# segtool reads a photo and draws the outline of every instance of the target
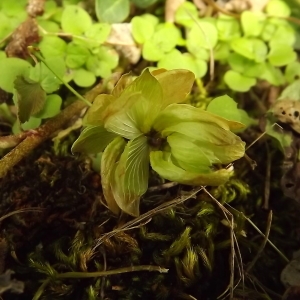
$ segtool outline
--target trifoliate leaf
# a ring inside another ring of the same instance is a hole
[[[117,204],[113,195],[111,183],[113,180],[115,167],[121,155],[124,150],[126,143],[124,139],[120,137],[117,137],[106,147],[103,153],[101,160],[101,183],[104,197],[109,208],[113,213],[118,214],[120,210],[119,206]]]
[[[224,78],[225,83],[233,90],[240,92],[245,92],[250,90],[250,88],[256,84],[256,79],[254,78],[247,77],[235,71],[231,70],[230,70],[225,73]]]
[[[116,168],[114,178],[112,181],[112,192],[116,202],[123,211],[134,216],[139,216],[139,208],[140,198],[146,191],[148,186],[149,168],[149,148],[147,143],[147,139],[144,135],[128,142]]]
[[[187,48],[189,52],[193,54],[197,57],[197,53],[200,49],[198,48],[213,49],[217,43],[218,39],[218,32],[216,26],[209,22],[204,20],[201,20],[194,24],[188,33],[187,40]]]
[[[277,44],[281,44],[293,46],[295,44],[296,40],[296,31],[291,25],[287,24],[286,25],[282,25],[277,27],[277,28],[273,33],[269,41],[271,47]]]
[[[96,81],[96,78],[94,74],[93,73],[82,68],[81,69],[77,69],[74,71],[74,75],[73,79],[76,84],[81,87],[89,87],[93,85]]]
[[[274,66],[284,66],[296,60],[297,59],[297,55],[295,51],[293,50],[292,46],[284,44],[274,44],[276,45],[272,45],[270,51],[268,55],[268,59],[270,63]]]
[[[207,111],[220,116],[229,120],[236,121],[241,123],[245,125],[245,128],[257,122],[254,119],[250,118],[245,110],[237,108],[237,104],[233,99],[226,95],[225,95],[213,99],[208,105],[207,107]]]
[[[1,0],[1,9],[6,15],[10,17],[14,17],[15,16],[20,17],[20,15],[26,15],[26,9],[27,1],[25,0],[13,1],[13,2],[9,0]]]
[[[17,100],[18,110],[18,117],[21,123],[28,121],[31,115],[38,113],[43,107],[45,103],[46,99],[46,92],[42,88],[40,84],[29,79],[26,79],[22,76],[18,76],[14,82],[15,92],[15,96]]]
[[[29,119],[29,120],[22,124],[21,125],[22,130],[29,130],[38,128],[41,124],[41,120],[42,119],[31,116]]]
[[[292,135],[292,133],[287,131],[283,131],[278,128],[278,126],[272,126],[275,124],[273,124],[268,120],[267,122],[266,129],[265,129],[267,134],[272,137],[274,138],[274,139],[277,143],[279,149],[284,153],[285,153],[285,148],[291,146],[293,140]]]
[[[207,185],[216,186],[220,185],[224,183],[229,179],[232,174],[232,172],[226,169],[222,169],[217,171],[213,171],[209,173],[201,173],[189,172],[177,166],[173,163],[171,159],[171,155],[167,153],[163,153],[162,151],[152,151],[150,154],[150,161],[152,169],[156,172],[163,178],[176,182],[183,184],[192,185]]]
[[[218,42],[218,43],[214,49],[214,59],[225,63],[226,62],[227,64],[227,60],[231,52],[230,47],[227,42]]]
[[[180,31],[174,24],[168,23],[164,23],[166,24],[161,24],[156,27],[154,33],[150,39],[145,41],[143,48],[143,56],[146,60],[153,61],[157,61],[161,59],[164,55],[164,54],[169,52],[176,47],[178,42],[181,37]]]
[[[135,5],[141,8],[146,8],[152,5],[158,1],[159,0],[131,0]]]
[[[118,53],[113,49],[106,47],[103,46],[98,48],[98,53],[95,55],[89,56],[86,63],[86,68],[97,76],[104,78],[108,78],[111,74],[113,69],[118,65],[119,57]]]
[[[160,68],[164,68],[169,70],[176,69],[185,69],[190,71],[194,73],[197,78],[201,78],[206,74],[207,70],[207,62],[201,59],[197,59],[189,53],[182,53],[178,50],[177,49],[173,49],[172,51],[168,53],[159,61],[158,62],[157,66]]]
[[[285,77],[288,83],[290,83],[294,81],[296,79],[300,77],[300,63],[298,61],[294,61],[290,63],[286,66],[285,73]]]
[[[282,100],[287,99],[294,101],[298,101],[299,100],[300,90],[300,79],[296,80],[287,86],[282,92],[278,100]]]
[[[221,15],[217,18],[216,23],[216,27],[218,31],[218,40],[221,41],[229,41],[236,38],[240,37],[242,34],[240,24],[240,22],[234,18],[226,15]]]
[[[62,83],[56,76],[57,75],[61,78],[63,77],[66,72],[66,68],[65,63],[62,57],[50,57],[45,59],[47,66],[42,62],[39,63],[35,65],[35,67],[30,70],[29,78],[32,80],[40,83],[42,88],[48,93],[51,93],[59,89],[59,88]],[[53,71],[54,71],[56,75],[52,72]]]
[[[136,16],[131,20],[132,28],[132,34],[134,38],[137,43],[142,44],[147,40],[151,38],[154,33],[155,28],[155,24],[149,19],[142,16]]]
[[[197,8],[193,3],[189,2],[183,2],[177,10],[175,14],[175,22],[186,27],[192,27],[195,21],[193,20],[198,18],[198,12]]]
[[[129,0],[113,0],[115,1],[107,0],[96,0],[95,3],[96,14],[99,21],[102,22],[113,24],[114,23],[120,23],[124,21],[128,16],[130,11],[130,5]]]
[[[109,132],[102,126],[86,126],[88,127],[84,128],[77,140],[74,143],[71,149],[72,153],[79,152],[83,152],[91,154],[102,152],[105,148],[113,139],[117,137],[114,133],[110,132]]]
[[[262,31],[261,35],[260,35],[263,40],[268,42],[269,41],[270,41],[274,34],[277,28],[277,26],[276,25],[271,23],[267,21],[264,26],[262,30]]]
[[[285,80],[284,75],[283,77],[282,71],[274,66],[267,62],[268,63],[264,63],[265,67],[264,66],[263,71],[259,76],[259,78],[262,79],[266,80],[270,83],[275,86],[278,86],[284,84]]]
[[[19,76],[26,75],[32,67],[29,62],[26,61],[22,59],[16,58],[2,58],[1,61],[1,70],[2,76],[0,76],[0,88],[7,92],[12,93],[13,91],[14,86],[14,82],[18,75]]]
[[[45,58],[62,57],[65,55],[67,44],[65,41],[58,37],[54,36],[45,36],[39,44],[39,48]]]
[[[44,119],[53,117],[59,113],[61,109],[62,100],[60,96],[56,94],[51,94],[53,95],[47,95],[45,103],[41,111],[34,115],[37,119],[38,118]]]
[[[42,28],[48,32],[54,33],[59,32],[60,28],[60,27],[57,23],[52,21],[39,19],[38,21],[38,25],[42,27]]]
[[[260,36],[261,33],[263,29],[266,18],[264,14],[260,12],[254,12],[246,10],[247,11],[242,12],[241,17],[241,23],[244,33],[245,36],[249,36],[256,37]]]
[[[228,62],[233,71],[235,71],[242,74],[247,77],[252,77],[256,78],[260,76],[263,73],[265,66],[263,63],[257,63],[252,60],[249,59],[236,53],[231,53],[228,58]]]
[[[85,47],[77,44],[73,42],[69,42],[66,49],[66,66],[70,68],[75,69],[80,67],[85,64],[85,63],[90,55],[90,54],[89,50]]]
[[[267,46],[262,40],[254,38],[239,38],[232,40],[230,44],[232,49],[233,50],[237,53],[247,58],[256,62],[262,62],[265,60],[268,50]]]
[[[61,25],[64,32],[73,34],[77,35],[81,35],[89,29],[92,25],[92,20],[90,16],[87,11],[84,10],[84,9],[77,5],[69,5],[64,8],[61,19]]]
[[[266,13],[272,16],[282,17],[286,17],[290,16],[291,12],[290,8],[289,7],[285,2],[286,1],[276,0],[269,0],[265,8],[266,12]]]
[[[90,45],[96,47],[104,43],[109,35],[111,31],[111,27],[110,24],[104,23],[95,23],[97,24],[92,24],[92,25],[84,34],[87,39],[89,39],[88,42]],[[85,43],[87,46],[86,40]]]

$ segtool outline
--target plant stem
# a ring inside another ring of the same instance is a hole
[[[92,105],[91,102],[90,102],[81,95],[66,82],[56,73],[52,70],[44,59],[39,53],[35,52],[34,54],[40,61],[44,63],[47,68],[65,85],[73,94],[81,100],[87,105],[90,106]]]
[[[58,274],[54,277],[57,279],[68,278],[89,278],[106,276],[119,274],[131,272],[143,271],[147,271],[151,272],[153,271],[163,273],[167,273],[168,269],[163,268],[159,266],[147,265],[143,265],[139,266],[133,266],[121,268],[113,270],[94,272],[69,272]]]

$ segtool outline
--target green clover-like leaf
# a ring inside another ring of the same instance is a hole
[[[256,124],[256,121],[248,116],[247,112],[245,110],[237,108],[237,103],[230,97],[226,95],[212,99],[207,107],[207,111],[213,113],[229,120],[231,120],[239,122],[245,125],[245,128],[253,124]]]
[[[224,78],[225,83],[233,90],[241,92],[245,92],[249,90],[250,90],[250,88],[256,84],[256,79],[254,78],[248,77],[243,75],[238,72],[231,70],[230,70],[225,73]]]
[[[92,20],[90,16],[87,11],[84,10],[84,9],[77,5],[69,5],[64,8],[61,18],[61,25],[64,32],[73,34],[77,35],[81,35],[89,29],[92,25]]]

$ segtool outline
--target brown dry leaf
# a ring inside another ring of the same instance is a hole
[[[29,55],[27,49],[28,46],[33,44],[34,43],[39,41],[39,38],[38,25],[35,19],[31,18],[29,18],[22,23],[21,23],[13,33],[9,42],[5,49],[5,51],[8,57],[12,57],[27,58]]]
[[[28,0],[27,11],[28,15],[32,17],[35,17],[43,15],[44,11],[44,8],[46,0]]]
[[[109,36],[106,41],[109,44],[113,45],[117,51],[121,53],[126,58],[127,58],[130,63],[135,64],[138,62],[141,56],[141,50],[136,44],[131,33],[132,31],[131,24],[129,23],[123,23],[119,24],[112,24],[111,31],[110,35]]]
[[[207,3],[203,0],[193,0],[193,2],[197,8],[201,11],[206,11],[207,7]]]
[[[270,0],[231,0],[225,3],[224,0],[220,0],[216,2],[226,10],[233,12],[237,12],[240,13],[246,10],[257,11],[262,11],[268,2]]]
[[[165,7],[165,22],[169,22],[174,23],[175,21],[175,14],[180,5],[186,1],[184,0],[166,0]]]

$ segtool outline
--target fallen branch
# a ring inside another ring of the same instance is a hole
[[[5,177],[8,172],[18,163],[24,158],[30,154],[35,148],[45,141],[52,137],[53,134],[67,124],[74,116],[79,115],[83,108],[87,107],[87,104],[80,100],[78,100],[73,103],[67,107],[56,116],[50,119],[44,124],[38,128],[28,136],[13,149],[0,160],[0,178]],[[93,102],[94,98],[103,91],[103,85],[99,84],[87,93],[85,97],[89,102]]]

